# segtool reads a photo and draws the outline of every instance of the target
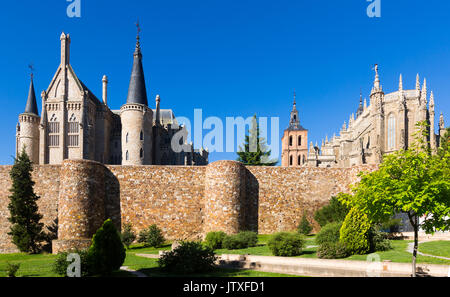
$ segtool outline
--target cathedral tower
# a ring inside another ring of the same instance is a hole
[[[33,79],[33,74],[31,74],[31,78],[27,102],[24,113],[19,115],[19,123],[17,127],[16,152],[16,156],[20,155],[24,148],[30,159],[34,164],[39,164],[39,129],[40,119],[37,106],[34,86]]]
[[[142,56],[140,44],[140,37],[138,32],[133,65],[126,104],[121,107],[120,114],[122,126],[122,165],[147,165],[152,164],[152,141],[153,135],[152,130],[153,116],[153,112],[148,106],[147,95],[142,60]]]
[[[291,112],[289,127],[284,132],[282,139],[282,167],[298,167],[302,166],[307,162],[308,152],[308,131],[301,126],[296,105],[296,96],[294,91],[294,101],[293,108]]]

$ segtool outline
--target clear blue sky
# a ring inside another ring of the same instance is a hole
[[[202,108],[204,117],[251,116],[255,113],[259,116],[280,117],[280,136],[288,124],[293,90],[297,91],[298,106],[302,125],[309,130],[311,140],[315,142],[337,131],[358,106],[360,88],[368,99],[373,80],[373,64],[378,63],[385,93],[397,90],[399,73],[403,74],[404,88],[414,89],[416,73],[427,78],[428,89],[435,92],[437,114],[444,112],[446,123],[450,124],[450,2],[439,0],[382,0],[382,17],[377,19],[367,17],[366,10],[369,3],[364,0],[283,1],[247,0],[143,1],[81,0],[82,18],[69,18],[66,14],[68,2],[64,0],[20,1],[4,1],[0,14],[1,45],[0,52],[0,73],[1,127],[0,164],[11,164],[15,146],[15,128],[19,115],[25,107],[29,83],[28,64],[32,62],[36,68],[35,85],[38,99],[42,90],[47,88],[58,66],[60,57],[60,35],[62,31],[72,34],[71,64],[82,81],[101,99],[101,76],[106,73],[109,78],[109,103],[112,109],[119,109],[126,100],[136,33],[135,23],[138,18],[142,28],[142,44],[149,101],[153,108],[156,93],[161,95],[163,108],[172,108],[176,115],[192,117],[194,108]],[[211,155],[210,161],[236,158],[236,154],[219,153]]]

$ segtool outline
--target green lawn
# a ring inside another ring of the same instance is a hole
[[[445,257],[450,258],[450,241],[434,241],[430,242],[426,242],[419,244],[419,251],[426,254]]]

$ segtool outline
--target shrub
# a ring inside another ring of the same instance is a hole
[[[317,257],[323,259],[335,259],[344,258],[348,256],[349,255],[345,244],[340,242],[323,242],[319,247],[317,251]]]
[[[136,239],[136,235],[134,231],[132,229],[132,224],[130,223],[124,225],[123,230],[121,234],[121,238],[122,242],[126,247],[128,250],[130,246]]]
[[[313,229],[306,217],[306,212],[304,212],[302,219],[297,229],[298,229],[298,233],[306,235],[309,235]]]
[[[158,228],[156,224],[152,224],[148,229],[143,230],[139,233],[139,237],[138,242],[144,243],[144,246],[149,247],[160,247],[165,241],[165,239],[160,228]]]
[[[89,258],[88,249],[84,250],[74,250],[67,252],[58,253],[57,257],[53,265],[52,270],[57,274],[61,276],[67,276],[67,268],[72,263],[67,261],[68,254],[78,254],[80,257],[80,261],[81,277],[85,277],[90,275],[91,264]]]
[[[120,235],[113,223],[109,218],[96,233],[93,237],[92,244],[89,249],[89,260],[91,264],[92,274],[97,275],[109,275],[114,271],[120,269],[125,260],[126,254],[125,248],[121,240]]]
[[[218,232],[210,232],[206,235],[205,242],[207,246],[214,250],[217,249],[221,249],[223,246],[223,242],[227,235],[225,232],[220,231]]]
[[[7,268],[6,266],[7,272],[8,277],[12,278],[16,277],[16,274],[20,267],[20,263],[16,264],[7,263]]]
[[[216,258],[213,250],[209,247],[203,245],[199,242],[181,242],[177,248],[171,251],[165,253],[159,258],[158,263],[159,266],[162,271],[170,273],[184,274],[201,273],[207,272],[213,270],[215,266],[215,262]]]
[[[237,234],[235,235],[226,236],[223,241],[223,248],[231,250],[238,249],[243,249],[247,247],[247,243],[242,240],[244,239]]]
[[[370,249],[372,252],[381,251],[386,251],[392,249],[392,245],[389,239],[388,238],[388,234],[375,229],[376,228],[371,228],[369,232]]]
[[[333,222],[335,223],[330,223],[326,225],[321,229],[316,238],[315,241],[318,245],[321,245],[325,243],[335,243],[339,241],[340,237],[340,230],[342,226],[343,222]]]
[[[258,237],[256,232],[248,231],[243,231],[237,234],[243,244],[245,244],[245,247],[254,247],[257,245],[258,241]]]
[[[370,223],[366,215],[357,209],[356,208],[352,208],[345,219],[340,230],[340,241],[346,245],[349,253],[354,254],[366,254],[371,250],[369,236],[369,231],[371,227]]]
[[[319,224],[322,227],[330,223],[335,222],[343,221],[348,213],[349,211],[348,207],[342,204],[338,199],[338,197],[332,197],[330,201],[329,205],[323,207],[315,212],[314,218]],[[338,194],[341,195],[346,195],[344,194]]]
[[[268,246],[272,253],[276,256],[282,256],[287,257],[300,255],[302,252],[302,248],[304,247],[305,241],[302,235],[297,233],[280,232],[275,234],[270,238],[268,242]]]

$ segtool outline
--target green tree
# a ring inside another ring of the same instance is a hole
[[[41,246],[41,242],[45,240],[45,234],[43,231],[44,224],[40,222],[42,215],[38,213],[38,207],[37,202],[40,197],[35,194],[33,188],[35,183],[32,179],[31,174],[33,170],[32,163],[24,149],[16,160],[10,172],[10,176],[12,181],[10,200],[8,207],[11,216],[8,219],[11,224],[10,232],[7,234],[12,236],[12,241],[21,252],[35,254],[40,252]]]
[[[302,220],[301,221],[297,229],[299,234],[309,235],[311,232],[313,228],[307,219],[306,212],[306,210],[303,214]]]
[[[252,126],[249,131],[249,133],[245,137],[244,149],[240,146],[238,153],[237,152],[238,156],[237,160],[245,165],[256,166],[275,166],[278,162],[278,160],[270,160],[271,151],[267,148],[266,140],[262,137],[260,137],[260,131],[256,115],[253,116],[252,122]]]
[[[427,124],[422,122],[417,124],[418,130],[415,136],[415,143],[407,150],[402,150],[386,156],[377,171],[361,174],[361,181],[353,190],[355,195],[347,197],[343,196],[341,201],[347,205],[365,213],[371,222],[380,222],[385,221],[397,213],[406,213],[414,230],[414,247],[412,260],[413,276],[416,276],[416,261],[418,246],[418,232],[420,227],[427,233],[432,233],[436,231],[445,231],[450,229],[450,153],[447,149],[442,156],[432,154],[427,141]],[[422,218],[421,223],[418,218]]]
[[[125,224],[121,233],[121,237],[122,243],[127,247],[125,248],[129,249],[130,245],[135,241],[137,237],[135,233],[132,228],[132,224],[130,223],[126,223],[128,224]]]
[[[349,194],[341,193],[336,197],[332,197],[329,204],[316,211],[314,215],[314,218],[319,224],[322,227],[330,223],[337,222],[343,222],[349,212],[349,208],[341,203],[338,197]]]
[[[445,134],[441,137],[440,142],[440,146],[438,149],[437,154],[442,160],[445,156],[445,153],[449,151],[450,149],[450,128],[446,128],[446,130]]]

